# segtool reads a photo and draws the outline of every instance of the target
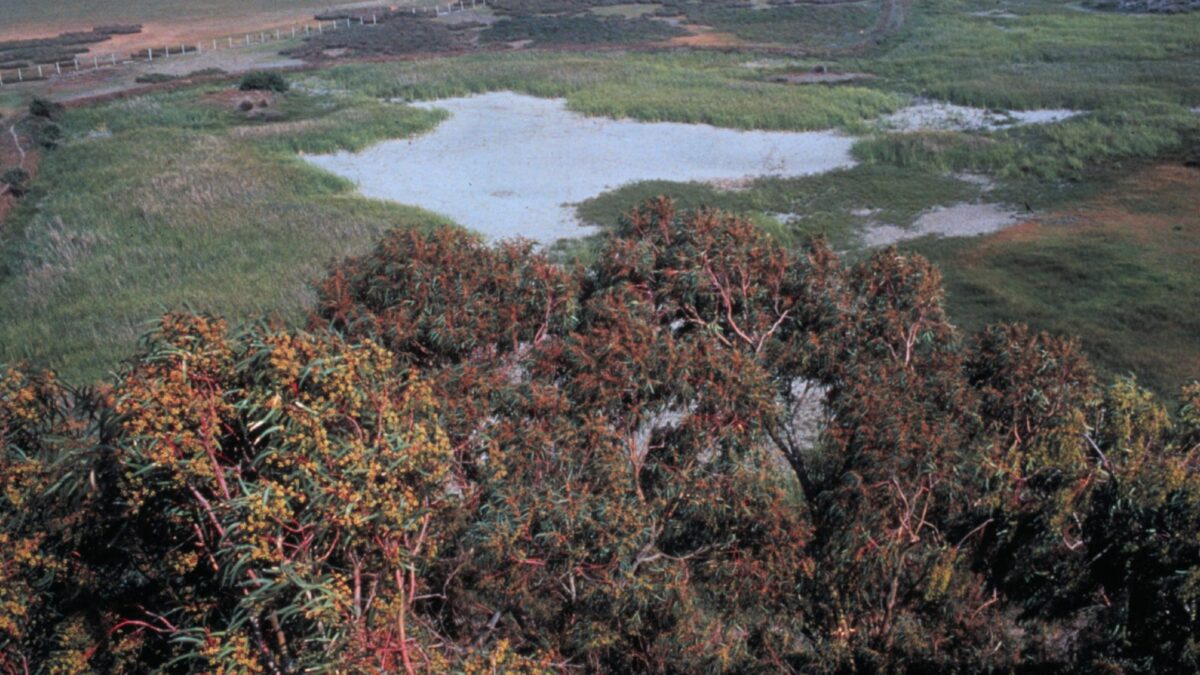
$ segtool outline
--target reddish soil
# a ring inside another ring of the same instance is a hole
[[[728,33],[716,32],[708,26],[685,24],[680,27],[692,31],[691,35],[681,36],[669,39],[667,44],[674,46],[693,47],[722,48],[742,46],[743,42],[735,36]]]
[[[990,236],[980,246],[972,248],[966,255],[968,260],[976,260],[986,256],[997,248],[1012,244],[1032,242],[1050,234],[1079,234],[1102,231],[1133,238],[1139,244],[1152,247],[1157,245],[1177,247],[1179,231],[1191,235],[1184,241],[1191,251],[1200,257],[1200,208],[1194,196],[1200,193],[1200,170],[1173,164],[1159,164],[1142,170],[1127,178],[1113,189],[1073,209],[1042,214]],[[1148,212],[1136,207],[1140,204],[1152,205]]]

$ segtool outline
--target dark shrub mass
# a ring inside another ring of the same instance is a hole
[[[247,74],[242,77],[239,83],[239,89],[243,91],[270,91],[280,93],[284,93],[289,89],[289,85],[284,76],[277,72],[265,71],[256,71]]]

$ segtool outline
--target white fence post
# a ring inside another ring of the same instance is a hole
[[[114,52],[111,56],[112,65],[115,66],[117,65],[116,56]]]
[[[153,55],[152,48],[148,48],[147,50],[148,56],[148,61],[152,61],[153,59]]]
[[[42,65],[38,65],[37,67],[38,73],[38,77],[41,78],[43,77]]]
[[[56,74],[61,75],[61,69],[60,65],[56,60],[55,64],[56,70]]]

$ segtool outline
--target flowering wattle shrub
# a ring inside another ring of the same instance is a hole
[[[391,232],[372,253],[338,264],[323,284],[307,332],[256,326],[236,331],[210,315],[168,314],[113,380],[93,390],[72,390],[47,374],[0,365],[0,672],[463,672],[1197,672],[1200,659],[1200,383],[1185,389],[1175,415],[1129,377],[1101,386],[1075,341],[1001,325],[965,341],[942,311],[940,276],[928,261],[890,248],[847,266],[819,240],[790,251],[743,219],[710,210],[681,214],[665,199],[631,212],[587,267],[565,271],[523,243],[490,247],[460,230]]]

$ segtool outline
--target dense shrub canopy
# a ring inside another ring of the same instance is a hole
[[[1130,378],[1102,386],[1074,341],[1006,325],[963,339],[942,312],[940,275],[926,260],[888,249],[847,267],[820,240],[790,251],[743,219],[710,210],[682,213],[662,199],[629,213],[588,267],[561,269],[523,242],[488,246],[461,230],[392,231],[373,252],[333,267],[305,333],[260,326],[236,332],[214,317],[169,314],[114,381],[96,391],[72,392],[49,377],[11,368],[0,371],[0,538],[0,669],[348,671],[873,672],[1188,672],[1200,668],[1200,384],[1187,389],[1174,416]]]

